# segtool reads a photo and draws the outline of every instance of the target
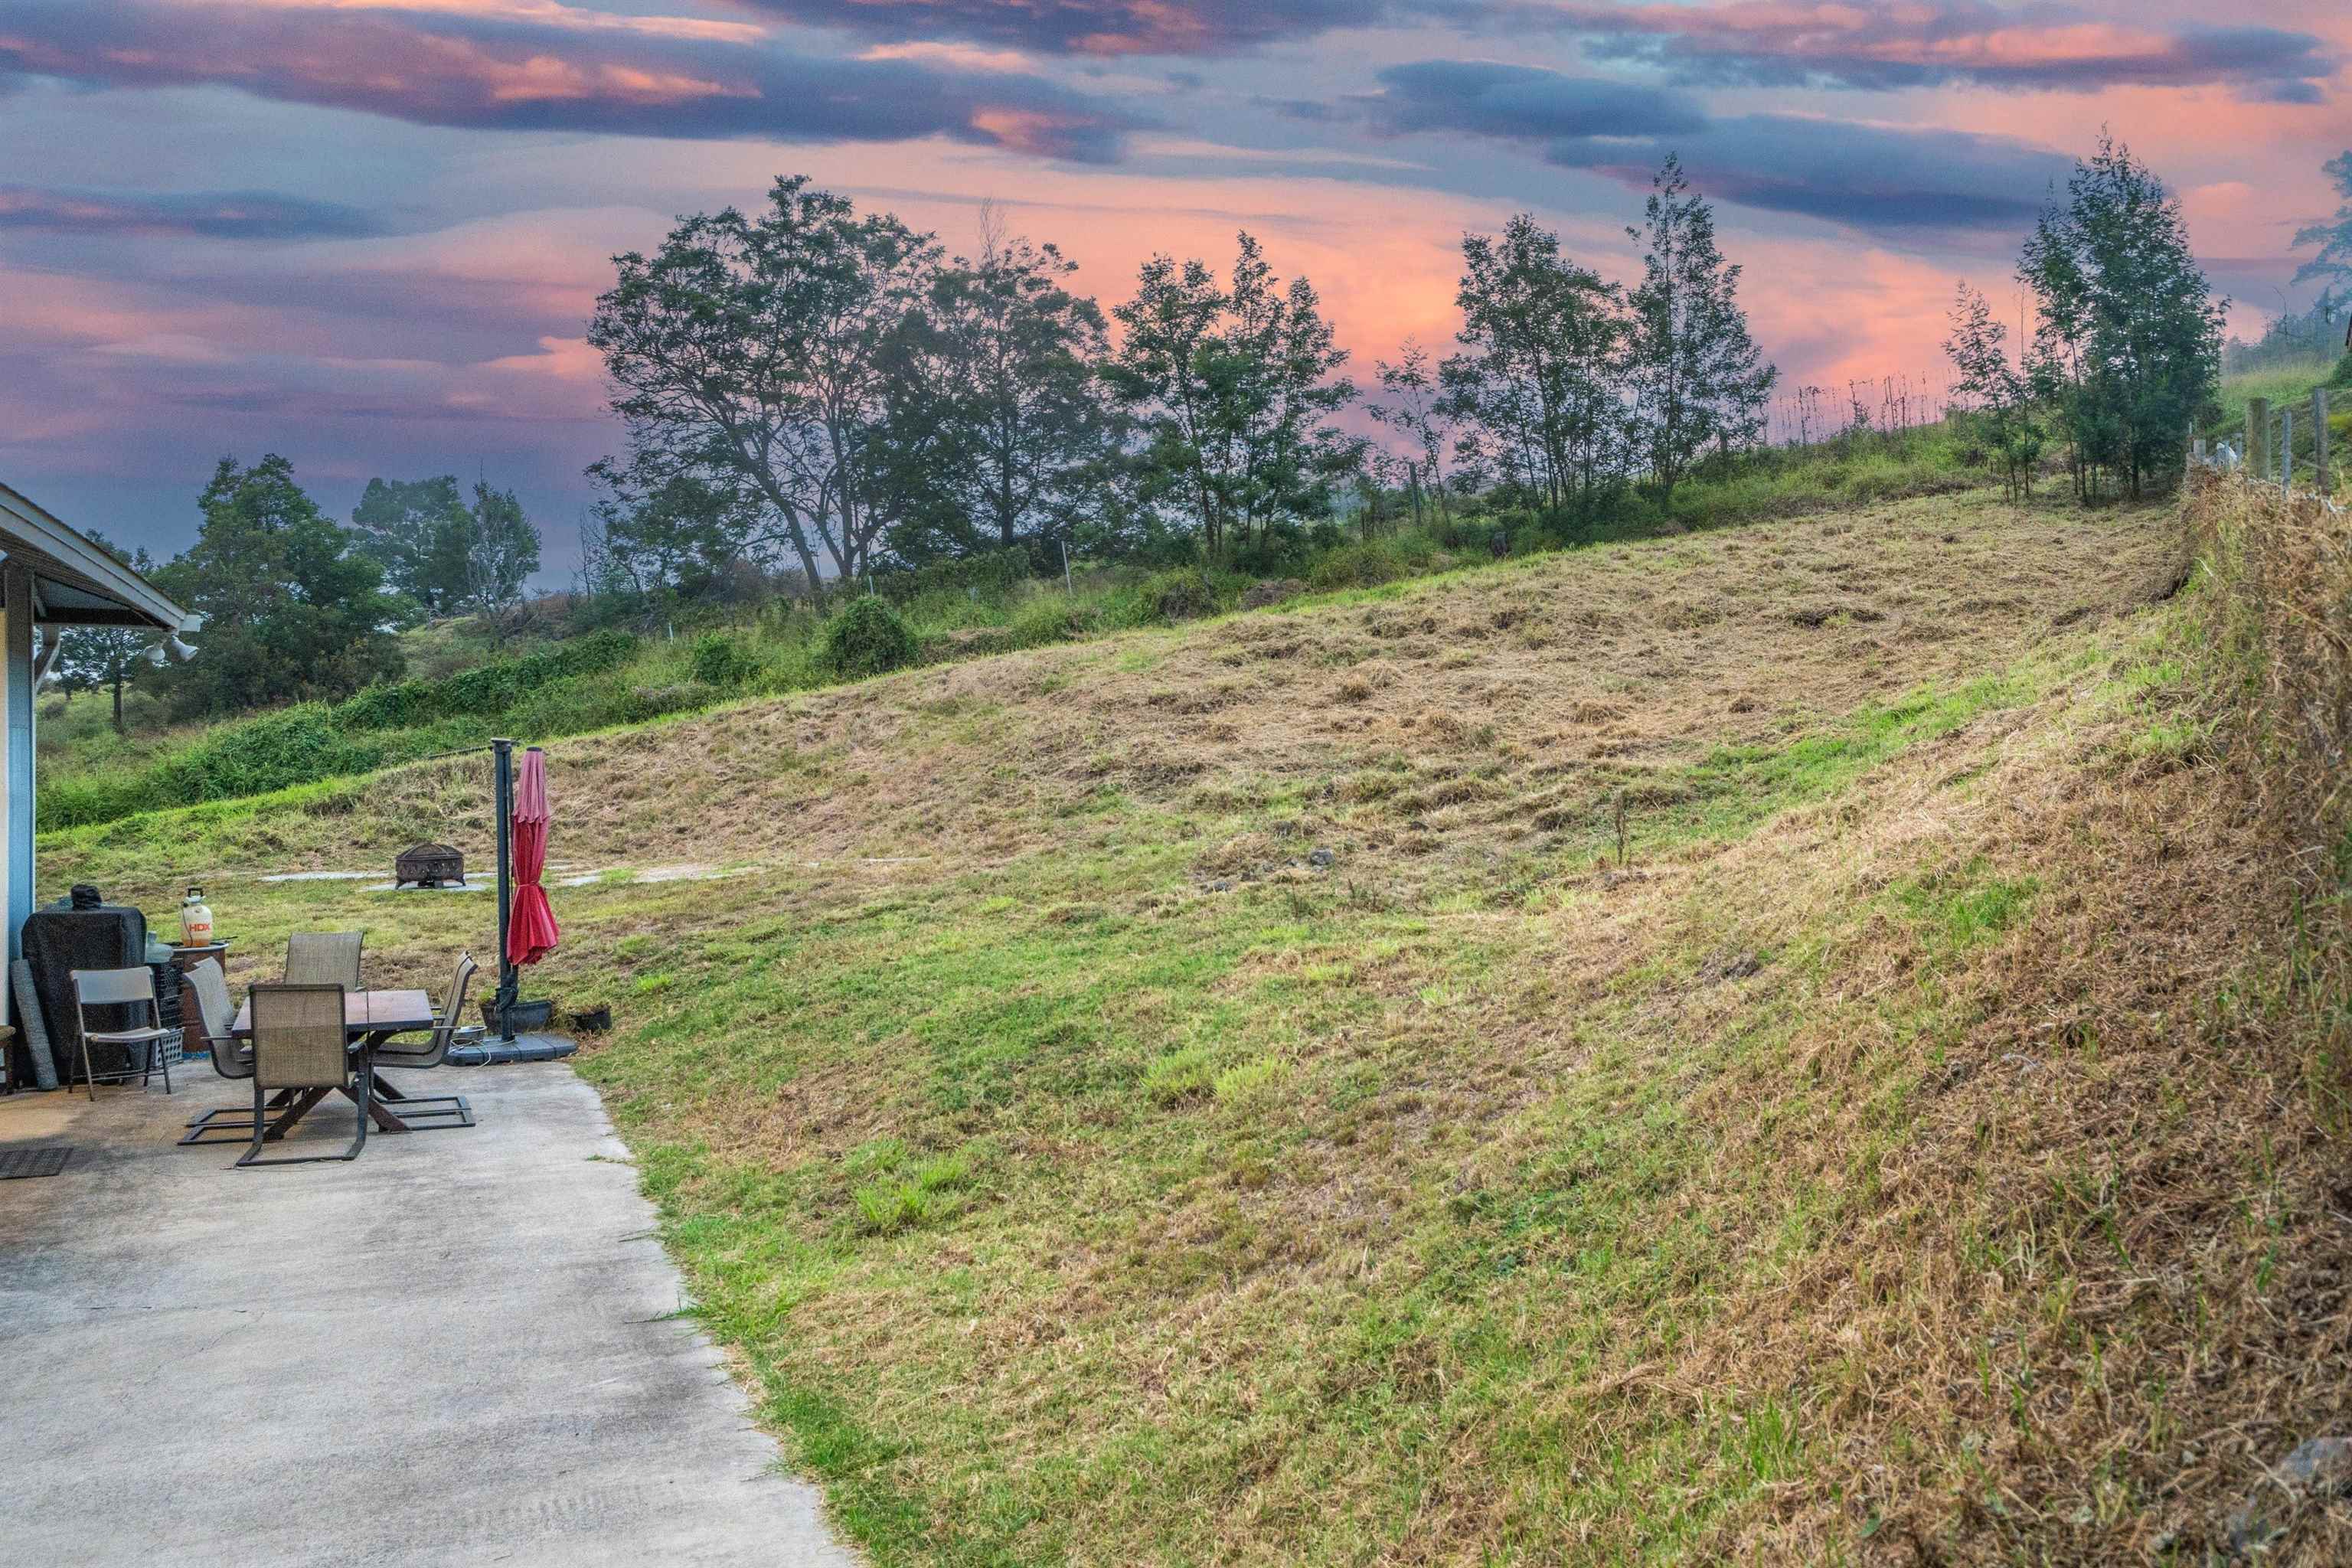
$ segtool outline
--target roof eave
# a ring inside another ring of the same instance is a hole
[[[11,488],[0,483],[0,525],[23,535],[55,570],[47,573],[89,592],[121,600],[126,610],[119,619],[111,612],[77,611],[74,618],[51,624],[147,626],[176,633],[189,619],[186,612],[100,546]]]

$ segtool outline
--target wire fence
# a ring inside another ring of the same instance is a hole
[[[1770,446],[1801,449],[1843,438],[1859,431],[1898,432],[1942,423],[1956,404],[1948,379],[1932,372],[1849,379],[1841,384],[1807,384],[1794,387],[1775,398],[1768,413],[1765,440]]]
[[[2307,405],[2287,400],[2273,405],[2268,398],[2249,398],[2242,449],[2224,442],[2210,449],[2204,438],[2192,441],[2191,464],[2212,462],[2257,481],[2273,483],[2291,493],[2300,485],[2323,498],[2331,497],[2343,475],[2341,457],[2331,453],[2330,389],[2321,385],[2311,390]]]

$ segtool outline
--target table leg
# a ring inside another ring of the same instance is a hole
[[[326,1089],[309,1089],[301,1091],[290,1103],[283,1114],[271,1123],[264,1137],[266,1141],[278,1141],[331,1091]]]
[[[415,1130],[386,1103],[386,1084],[374,1073],[373,1050],[388,1035],[382,1033],[372,1033],[361,1041],[362,1071],[369,1076],[372,1085],[367,1105],[367,1112],[377,1130],[387,1134],[406,1133]],[[359,1096],[348,1088],[342,1091],[357,1104]],[[400,1099],[396,1092],[389,1098]]]

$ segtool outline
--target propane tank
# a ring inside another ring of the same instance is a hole
[[[205,900],[202,889],[197,887],[189,887],[181,910],[183,945],[191,946],[209,945],[213,942],[214,921],[213,911]]]

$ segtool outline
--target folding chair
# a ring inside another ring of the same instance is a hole
[[[337,985],[254,986],[249,994],[253,1060],[254,1104],[251,1147],[235,1162],[238,1166],[274,1165],[355,1159],[364,1146],[370,1121],[371,1078],[362,1058],[356,1065],[348,1045],[343,987]],[[330,1092],[350,1089],[356,1078],[357,1133],[343,1153],[260,1159],[262,1148],[274,1131],[295,1121]],[[275,1121],[267,1114],[266,1095],[282,1089],[301,1091]]]
[[[289,937],[283,983],[289,985],[339,985],[347,991],[362,990],[361,958],[364,934],[362,931],[337,932],[294,932]]]
[[[109,970],[71,970],[70,980],[76,995],[78,1028],[86,1088],[92,1101],[99,1076],[92,1071],[90,1043],[122,1047],[139,1063],[104,1076],[111,1082],[126,1082],[135,1071],[143,1088],[159,1067],[163,1076],[168,1096],[172,1091],[165,1042],[177,1042],[180,1031],[162,1026],[152,972],[144,966]],[[98,1031],[90,1026],[89,1010],[94,1006],[134,1007],[143,1004],[149,1014],[147,1025]]]

